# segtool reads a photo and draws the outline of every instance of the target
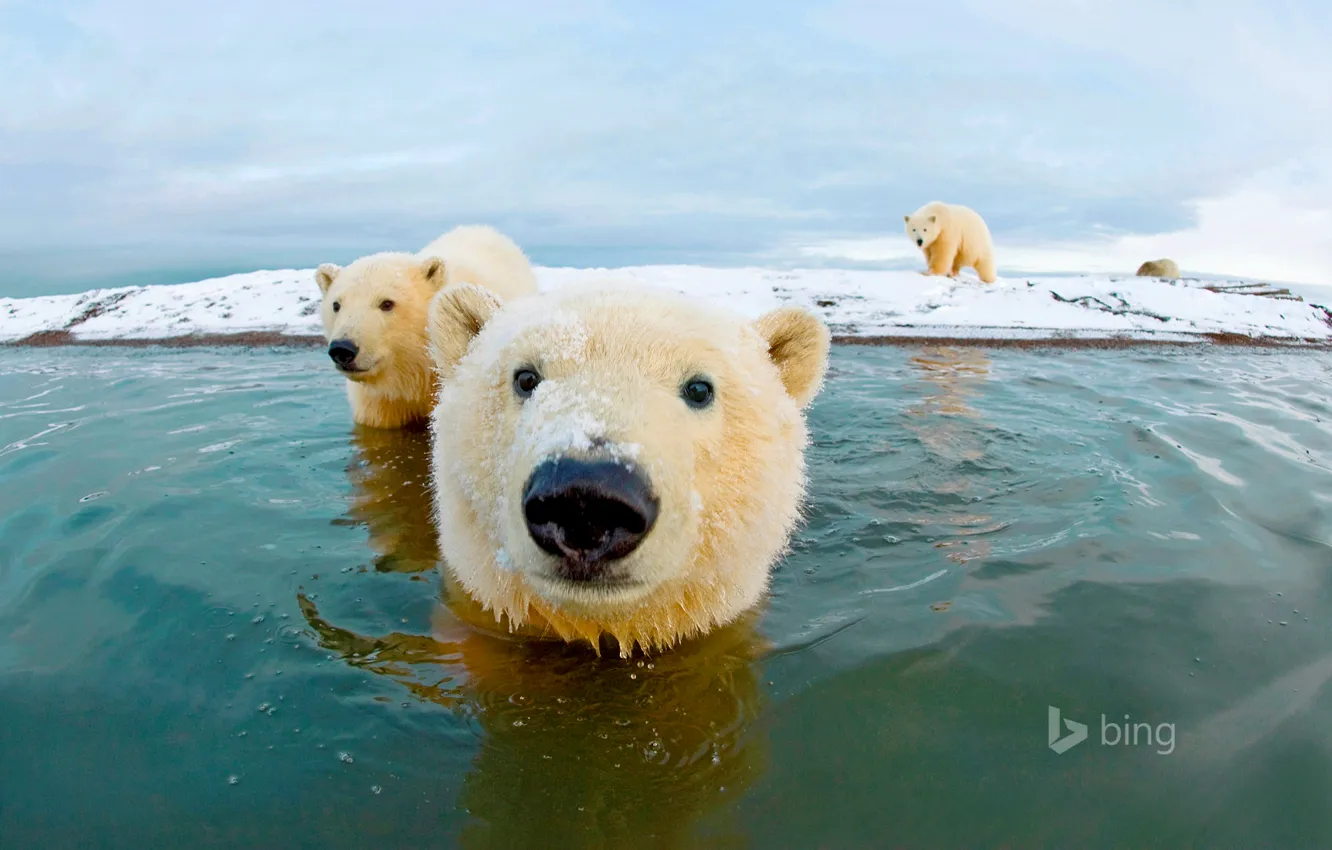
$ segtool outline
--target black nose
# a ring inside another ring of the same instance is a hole
[[[349,339],[339,339],[331,342],[328,349],[329,357],[340,367],[347,367],[354,361],[359,351],[358,346]]]
[[[652,528],[658,513],[658,501],[646,479],[634,469],[622,463],[561,458],[543,462],[534,470],[523,490],[523,509],[530,536],[541,549],[562,559],[559,575],[571,581],[594,581],[603,577],[610,562],[625,557],[637,548]]]
[[[918,246],[923,246],[923,238],[919,238],[915,241],[917,241]]]

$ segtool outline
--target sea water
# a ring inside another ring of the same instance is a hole
[[[1069,351],[846,347],[834,350],[828,384],[811,409],[809,516],[754,616],[670,653],[626,660],[469,633],[443,607],[431,517],[426,436],[352,429],[341,382],[318,351],[7,349],[0,364],[0,847],[427,846],[1332,846],[1332,404],[1329,354],[1208,348]]]

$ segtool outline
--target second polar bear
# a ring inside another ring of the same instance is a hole
[[[427,349],[426,324],[429,301],[440,289],[464,283],[479,285],[508,301],[537,291],[536,279],[527,257],[513,241],[489,226],[460,226],[441,236],[417,254],[394,252],[364,256],[344,268],[331,264],[320,265],[314,276],[323,296],[322,316],[330,359],[345,378],[353,419],[357,424],[382,428],[397,428],[425,422],[429,417],[435,394],[435,376]]]
[[[927,274],[954,277],[965,267],[972,267],[983,282],[992,284],[996,279],[992,240],[988,228],[980,215],[968,207],[935,201],[924,205],[914,213],[905,216],[906,233],[924,253],[929,267]]]

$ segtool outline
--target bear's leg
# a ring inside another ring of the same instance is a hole
[[[992,257],[988,256],[983,256],[977,260],[974,266],[980,279],[986,283],[994,283],[996,279],[996,274],[994,261]]]
[[[941,244],[937,242],[932,246],[933,250],[929,257],[930,263],[929,274],[949,276],[957,253],[957,245]]]

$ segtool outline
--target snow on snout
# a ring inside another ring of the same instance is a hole
[[[533,464],[571,454],[591,453],[595,446],[597,454],[629,462],[636,459],[641,451],[640,444],[619,442],[612,426],[605,417],[605,411],[614,410],[615,400],[610,394],[588,386],[585,380],[576,377],[543,381],[523,406],[513,444],[514,458],[527,457]]]
[[[606,423],[594,409],[599,407],[604,410],[612,401],[603,393],[588,392],[582,381],[571,379],[543,380],[524,405],[519,420],[513,448],[514,452],[531,458],[536,462],[574,452],[589,452],[596,441],[606,440],[609,429]]]

